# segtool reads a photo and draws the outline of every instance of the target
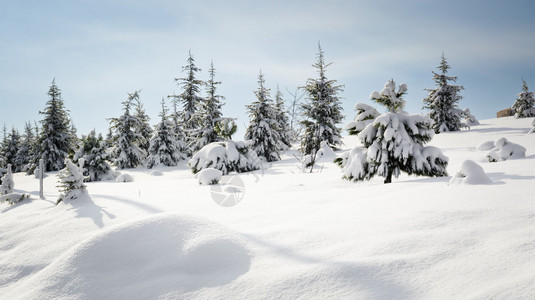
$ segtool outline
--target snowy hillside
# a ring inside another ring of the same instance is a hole
[[[31,199],[11,206],[2,203],[0,211],[0,298],[7,299],[392,299],[476,298],[521,299],[535,298],[535,134],[526,135],[534,118],[519,119],[503,118],[480,121],[482,125],[458,132],[437,134],[429,144],[440,148],[449,159],[448,177],[431,178],[402,175],[391,184],[384,185],[382,176],[367,182],[354,183],[342,179],[341,169],[332,162],[333,156],[319,162],[321,172],[302,173],[291,149],[264,171],[222,176],[221,185],[210,186],[200,185],[185,164],[172,168],[159,168],[162,174],[145,169],[123,170],[134,178],[132,182],[87,182],[89,196],[55,205],[59,195],[55,173],[49,173],[45,180],[45,200],[39,200],[37,178],[14,173],[15,192],[31,193]],[[490,163],[486,158],[487,151],[478,151],[477,145],[503,138],[527,148],[525,158]],[[449,185],[450,179],[468,159],[480,165],[493,183],[481,185]],[[236,195],[237,205],[229,207],[218,205],[220,195]],[[342,154],[357,144],[356,136],[345,137]]]

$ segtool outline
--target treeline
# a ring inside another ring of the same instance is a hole
[[[215,67],[211,62],[207,82],[199,79],[200,71],[190,51],[186,64],[182,68],[183,77],[174,78],[182,93],[162,99],[158,123],[153,127],[140,99],[140,91],[132,91],[122,103],[122,115],[109,119],[109,130],[105,137],[93,131],[79,137],[61,97],[61,92],[54,79],[49,89],[45,109],[39,113],[44,117],[39,123],[26,123],[22,135],[15,127],[8,131],[4,124],[0,153],[0,167],[4,169],[10,164],[13,171],[33,174],[38,166],[40,158],[44,160],[45,171],[58,171],[65,167],[67,157],[82,167],[87,180],[96,181],[109,176],[113,165],[119,169],[139,167],[172,166],[193,156],[211,143],[229,142],[236,131],[234,119],[221,115],[225,97],[218,94],[218,86],[222,83],[217,80]],[[256,99],[246,107],[250,119],[245,134],[245,144],[240,144],[242,155],[252,149],[260,160],[269,162],[279,160],[282,152],[298,142],[306,167],[312,167],[323,144],[336,150],[341,144],[341,125],[343,114],[340,96],[343,86],[326,76],[326,70],[330,64],[325,62],[324,53],[319,45],[314,66],[317,72],[317,78],[309,78],[301,89],[305,95],[305,101],[299,104],[300,113],[299,130],[289,124],[294,122],[294,115],[290,118],[281,91],[277,88],[273,96],[267,87],[262,72],[258,77],[258,88],[254,92]],[[438,71],[432,73],[436,85],[423,100],[423,107],[428,110],[428,121],[423,126],[437,133],[460,130],[464,126],[474,125],[478,123],[468,109],[462,110],[458,107],[463,87],[455,84],[457,77],[447,74],[450,68],[443,54]],[[403,113],[404,100],[391,102],[387,99],[400,99],[407,89],[403,84],[398,92],[389,84],[382,91],[373,93],[370,98],[380,104],[384,104],[390,113]],[[517,118],[535,116],[533,93],[528,91],[527,84],[523,81],[523,89],[512,108]],[[363,105],[357,107],[357,120],[348,126],[349,133],[358,134],[364,129],[354,127],[367,125],[379,115]],[[390,170],[370,172],[391,175],[401,168],[383,167]],[[192,169],[199,170],[198,166]]]

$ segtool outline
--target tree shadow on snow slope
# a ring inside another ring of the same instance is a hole
[[[364,262],[360,263],[345,261],[330,261],[323,259],[296,253],[292,248],[286,247],[262,240],[252,235],[242,233],[241,235],[249,242],[254,243],[273,252],[277,255],[308,265],[318,265],[318,270],[323,276],[319,276],[314,272],[309,272],[310,278],[297,278],[289,279],[289,281],[295,281],[295,284],[290,284],[286,278],[284,285],[293,286],[297,289],[301,288],[307,291],[310,289],[310,282],[313,281],[318,284],[334,284],[337,286],[349,288],[359,293],[365,291],[369,295],[373,295],[373,299],[411,298],[411,291],[391,278],[397,278],[396,274],[390,273],[390,270],[398,270],[397,266],[401,266],[406,262],[395,260],[389,262],[373,263]],[[332,282],[325,282],[325,278],[330,278]]]
[[[108,195],[97,194],[93,194],[93,196],[101,198],[107,199],[124,203],[141,209],[146,211],[150,213],[159,213],[163,212],[163,211],[155,207],[148,204],[143,203],[134,201],[126,198],[119,197]]]
[[[511,174],[507,174],[503,172],[491,172],[486,174],[492,179],[495,180],[503,180],[507,179],[514,180],[534,180],[535,178],[535,176],[528,176]]]
[[[96,204],[92,199],[88,193],[86,193],[78,199],[69,201],[69,205],[73,206],[68,210],[74,210],[77,214],[77,218],[89,218],[100,228],[104,228],[104,223],[103,221],[104,215],[110,219],[116,218],[114,217],[116,216],[108,212],[102,207]]]

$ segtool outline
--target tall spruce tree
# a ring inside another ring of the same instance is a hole
[[[336,149],[342,143],[341,138],[341,128],[337,127],[343,119],[341,102],[338,93],[342,91],[342,86],[336,84],[337,80],[328,80],[325,74],[326,69],[331,63],[325,64],[324,53],[318,43],[317,61],[313,66],[317,70],[319,77],[315,79],[309,78],[304,88],[307,102],[301,105],[304,120],[300,122],[303,126],[304,130],[301,140],[301,150],[303,154],[309,154],[314,157],[320,147],[321,142],[324,141],[332,148]]]
[[[44,167],[46,171],[57,171],[65,167],[65,159],[72,147],[72,134],[70,120],[68,114],[61,97],[61,91],[56,84],[54,78],[48,92],[49,99],[47,102],[44,110],[39,113],[45,116],[41,122],[41,129],[38,140],[38,150],[40,154],[34,158],[34,164],[37,165],[40,158],[44,159]]]
[[[136,93],[129,93],[128,100],[122,103],[124,112],[122,116],[118,118],[111,118],[110,121],[113,132],[113,136],[111,142],[114,145],[111,149],[111,154],[115,164],[119,169],[134,168],[143,163],[147,153],[139,146],[143,139],[142,135],[135,129],[140,127],[138,118],[130,114],[130,110],[132,106],[132,101],[136,98]]]
[[[161,121],[157,124],[150,142],[149,153],[147,160],[147,168],[151,168],[162,165],[165,166],[176,166],[179,161],[185,160],[187,156],[184,152],[186,148],[186,145],[184,141],[177,139],[177,137],[173,130],[173,123],[168,118],[164,100],[162,99],[161,104],[162,106],[162,110],[160,114]]]
[[[463,115],[463,111],[458,108],[458,102],[463,98],[460,94],[460,92],[463,88],[462,86],[450,84],[450,82],[457,82],[457,76],[448,76],[447,74],[450,67],[442,53],[441,63],[438,68],[441,72],[440,74],[433,71],[433,79],[437,85],[437,88],[433,89],[426,89],[429,93],[427,97],[423,99],[424,105],[423,107],[429,110],[429,115],[434,122],[433,127],[435,133],[454,131],[459,131],[461,127],[461,119]]]
[[[73,158],[73,162],[79,164],[82,172],[85,177],[85,181],[99,181],[104,179],[109,176],[111,172],[111,168],[108,162],[110,157],[105,148],[104,140],[101,134],[96,134],[94,129],[86,136],[82,135],[76,151]],[[83,160],[83,165],[80,161]]]
[[[195,65],[195,61],[190,50],[186,65],[182,67],[182,72],[186,72],[186,77],[179,78],[175,78],[175,80],[182,89],[182,93],[179,95],[171,95],[171,97],[180,99],[183,104],[183,109],[181,115],[182,130],[185,133],[188,144],[193,144],[195,141],[195,132],[199,127],[199,121],[196,117],[196,113],[199,108],[202,97],[200,96],[201,88],[204,84],[203,80],[198,79],[197,74],[202,70]]]
[[[511,108],[513,109],[515,118],[519,118],[534,117],[535,115],[535,100],[534,93],[529,91],[527,84],[523,79],[522,82],[522,92],[518,94],[517,99]]]
[[[3,136],[2,140],[0,144],[0,168],[7,168],[6,155],[8,147],[8,134],[6,124],[4,123],[2,130]]]
[[[206,97],[201,100],[201,106],[197,113],[198,113],[197,119],[200,121],[200,125],[196,132],[195,142],[192,146],[193,152],[197,151],[208,144],[221,140],[215,129],[217,123],[221,120],[222,114],[221,109],[224,104],[222,101],[224,97],[216,93],[217,85],[221,84],[221,82],[215,80],[215,69],[212,61],[209,72],[209,79],[206,83]]]
[[[264,157],[268,162],[275,161],[280,159],[279,148],[281,142],[279,133],[280,129],[277,122],[276,116],[276,112],[269,94],[269,89],[265,88],[265,81],[262,72],[259,73],[258,80],[259,88],[254,92],[257,100],[246,106],[250,117],[250,122],[246,130],[245,139],[252,142],[251,148],[256,152],[259,157]]]
[[[275,106],[276,118],[278,125],[280,129],[279,133],[281,142],[279,146],[280,150],[285,150],[291,147],[291,142],[293,135],[292,130],[290,126],[288,114],[284,102],[283,96],[278,86],[277,87],[275,98]]]

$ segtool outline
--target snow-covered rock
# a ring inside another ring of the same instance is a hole
[[[126,174],[121,174],[116,178],[116,182],[131,182],[133,181],[133,177],[129,174],[124,173]]]
[[[452,177],[449,183],[450,185],[465,184],[471,185],[482,184],[493,184],[492,180],[488,177],[481,166],[471,160],[465,160],[461,165],[461,169]]]
[[[513,159],[524,158],[526,150],[523,146],[510,142],[505,138],[501,138],[494,142],[494,147],[487,155],[487,159],[491,162],[504,161],[508,159]]]
[[[155,170],[151,171],[150,175],[153,176],[161,176],[164,174],[160,171],[158,170]]]
[[[200,185],[210,185],[219,183],[220,180],[223,174],[220,170],[212,168],[206,168],[197,173],[196,176]]]

